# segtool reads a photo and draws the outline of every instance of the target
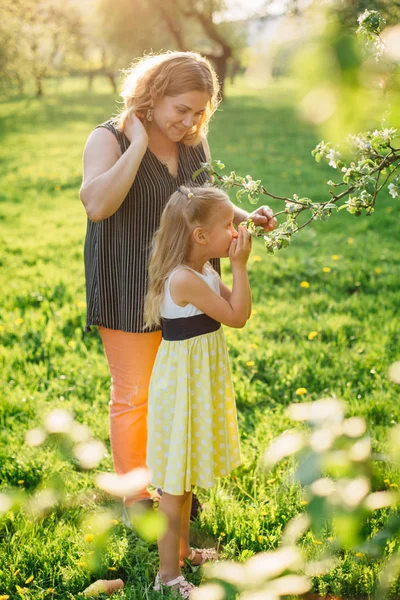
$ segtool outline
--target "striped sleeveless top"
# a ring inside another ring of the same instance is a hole
[[[173,192],[181,185],[192,186],[203,186],[209,179],[209,174],[202,172],[193,183],[192,175],[206,159],[205,152],[202,144],[192,147],[180,142],[178,171],[176,177],[170,174],[167,167],[147,148],[132,185],[125,199],[117,211],[108,218],[98,222],[93,222],[88,219],[84,250],[87,310],[87,317],[85,331],[89,331],[91,325],[100,325],[107,328],[129,332],[143,333],[144,320],[143,316],[144,300],[147,290],[148,280],[147,271],[153,236],[158,228],[163,210]],[[112,120],[99,125],[111,131],[118,141],[123,154],[131,144],[126,136],[116,128]],[[212,261],[213,267],[220,273],[219,259]],[[158,331],[161,327],[153,327],[150,331]]]

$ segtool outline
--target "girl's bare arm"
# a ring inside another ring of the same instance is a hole
[[[249,314],[249,285],[246,267],[235,269],[234,278],[234,284],[229,299],[226,299],[215,292],[199,277],[194,273],[185,269],[180,270],[171,278],[170,290],[173,301],[178,305],[183,306],[189,303],[194,305],[201,311],[217,321],[234,328],[240,328],[244,326],[247,321]]]

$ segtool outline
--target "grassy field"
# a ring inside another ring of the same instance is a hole
[[[69,501],[40,523],[21,513],[9,514],[0,525],[0,593],[16,599],[73,598],[95,578],[123,577],[127,588],[117,597],[129,599],[158,598],[151,588],[157,567],[156,546],[142,541],[117,523],[96,574],[85,566],[91,549],[81,517],[106,500],[96,495],[92,475],[78,473],[50,447],[30,448],[24,442],[25,431],[38,425],[45,414],[55,407],[67,408],[108,446],[109,374],[98,334],[82,334],[85,312],[83,251],[86,217],[77,195],[81,179],[81,153],[90,130],[116,111],[116,99],[100,80],[91,94],[85,90],[85,81],[52,82],[44,99],[15,98],[0,105],[0,159],[1,285],[0,324],[2,383],[0,393],[0,489],[19,488],[29,492],[57,475],[64,479]],[[244,330],[227,330],[236,389],[244,463],[232,477],[210,492],[198,491],[207,507],[194,527],[194,538],[222,544],[223,557],[242,561],[254,553],[276,547],[285,523],[302,509],[302,492],[290,481],[291,463],[285,460],[270,474],[261,468],[261,455],[271,439],[290,425],[284,413],[289,403],[299,400],[295,389],[306,387],[305,401],[334,394],[348,403],[348,413],[366,417],[375,452],[384,452],[388,429],[400,420],[398,389],[386,379],[389,365],[399,358],[399,319],[395,316],[400,302],[398,275],[400,256],[400,205],[384,193],[373,217],[356,219],[342,212],[326,223],[312,225],[301,232],[290,248],[270,257],[257,242],[249,265],[254,301],[254,314]],[[310,154],[320,135],[297,118],[294,108],[296,93],[286,82],[261,91],[250,91],[242,84],[228,90],[228,97],[211,125],[209,138],[213,156],[222,160],[230,170],[262,179],[267,188],[277,194],[303,194],[318,200],[326,197],[326,181],[334,175],[331,168],[316,165]],[[380,565],[367,557],[343,553],[335,570],[314,580],[314,592],[333,593],[344,598],[369,597]],[[302,544],[309,557],[319,556],[328,545],[329,530],[321,541],[306,533]],[[392,472],[382,466],[381,477],[374,482],[376,490],[390,487]],[[367,525],[372,534],[385,519],[385,513],[379,510]],[[112,470],[110,451],[99,468]],[[231,278],[225,261],[224,270],[227,282]],[[400,584],[393,586],[393,595],[400,593]],[[201,574],[194,573],[191,580],[198,583]],[[311,330],[318,335],[309,341]]]

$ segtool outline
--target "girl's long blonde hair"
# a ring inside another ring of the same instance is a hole
[[[181,186],[170,198],[162,214],[160,226],[153,239],[153,244],[148,273],[149,279],[149,286],[145,301],[144,311],[145,323],[144,330],[155,325],[160,325],[161,320],[160,313],[161,303],[163,298],[165,283],[168,277],[177,266],[185,264],[190,247],[190,238],[192,233],[197,226],[208,227],[213,224],[216,208],[223,203],[230,202],[228,195],[220,189],[211,186],[205,187],[186,188]]]
[[[137,60],[126,72],[121,91],[121,95],[124,101],[124,107],[121,112],[116,118],[117,127],[123,132],[127,120],[132,113],[139,112],[147,113],[148,109],[153,107],[155,102],[165,96],[176,96],[186,92],[197,91],[207,92],[210,98],[205,111],[195,126],[185,136],[182,141],[188,145],[197,145],[203,137],[207,136],[208,123],[219,103],[219,83],[216,74],[209,61],[196,52],[186,52],[171,51],[161,54],[149,54]]]

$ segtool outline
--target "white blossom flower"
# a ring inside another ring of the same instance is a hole
[[[370,142],[367,139],[360,135],[352,135],[352,134],[348,136],[349,141],[351,142],[354,147],[363,152],[367,152],[371,151],[372,147]]]
[[[332,148],[331,148],[327,154],[326,153],[326,157],[329,161],[329,165],[336,169],[337,167],[337,162],[340,158],[340,153]]]
[[[399,197],[399,190],[397,186],[395,184],[391,183],[388,187],[389,194],[394,198]]]
[[[360,25],[367,19],[370,14],[370,12],[367,8],[358,18],[357,20]]]

